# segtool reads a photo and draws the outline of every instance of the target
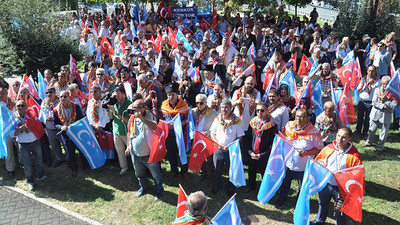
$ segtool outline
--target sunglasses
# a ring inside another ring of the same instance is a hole
[[[257,109],[256,112],[261,112],[262,113],[266,111],[263,109]]]
[[[54,93],[54,91],[53,91],[48,91],[44,93],[49,94]]]
[[[68,98],[68,96],[60,96],[60,98]]]
[[[18,105],[15,107],[21,108],[27,106],[25,105]]]
[[[178,44],[178,46],[182,46],[184,44]]]
[[[203,105],[205,103],[203,102],[196,102],[196,105],[200,104],[198,105]]]

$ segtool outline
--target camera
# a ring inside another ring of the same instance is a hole
[[[115,95],[112,94],[112,92],[108,92],[100,99],[103,101],[102,108],[107,109],[108,109],[108,105],[113,105],[117,103],[117,99],[116,99]]]

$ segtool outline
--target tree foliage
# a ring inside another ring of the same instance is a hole
[[[295,14],[297,17],[297,8],[299,7],[303,7],[310,3],[310,0],[284,0],[285,3],[289,5],[295,6]]]
[[[352,40],[360,40],[363,34],[368,34],[373,37],[377,37],[381,39],[387,34],[393,31],[398,31],[400,27],[399,19],[394,16],[399,12],[398,2],[394,1],[376,0],[364,0],[359,8],[354,3],[354,1],[346,1],[339,5],[339,14],[338,19],[336,22],[336,27],[341,37],[348,36]]]
[[[60,5],[50,0],[32,0],[28,1],[22,0],[2,0],[0,3],[0,55],[1,63],[5,65],[4,73],[9,74],[21,74],[25,73],[35,75],[37,69],[41,70],[50,69],[57,72],[61,65],[66,65],[69,61],[69,54],[72,54],[78,61],[82,57],[78,50],[78,44],[60,36],[60,30],[69,23],[58,13]],[[71,19],[70,13],[64,15],[69,19]]]

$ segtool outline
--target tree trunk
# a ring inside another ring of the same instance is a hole
[[[297,16],[297,12],[298,4],[296,2],[295,7],[295,19]]]

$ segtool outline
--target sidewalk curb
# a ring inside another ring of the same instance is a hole
[[[36,196],[33,194],[21,189],[14,187],[5,185],[1,185],[4,187],[11,190],[19,193],[25,196],[43,204],[47,206],[55,209],[63,213],[76,218],[82,221],[92,225],[102,225],[102,224],[98,222],[83,216],[65,208],[61,206],[42,198],[40,198]]]

